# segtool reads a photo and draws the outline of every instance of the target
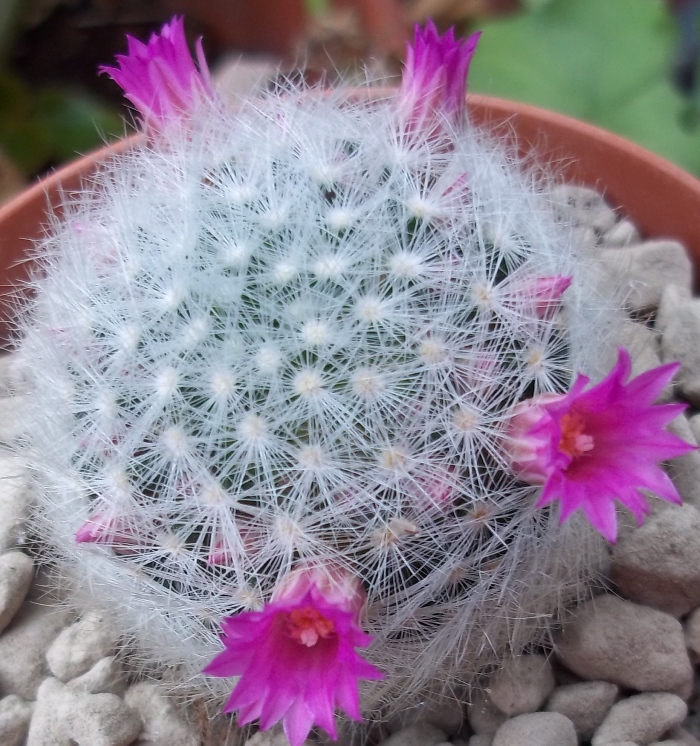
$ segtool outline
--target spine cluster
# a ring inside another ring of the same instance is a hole
[[[179,680],[225,695],[231,684],[198,673],[217,652],[220,619],[265,606],[280,581],[302,562],[328,563],[358,577],[367,599],[361,626],[374,640],[363,655],[387,677],[365,684],[366,709],[399,708],[427,690],[471,681],[505,654],[546,633],[549,619],[584,589],[594,545],[589,528],[577,519],[560,526],[556,512],[535,509],[538,489],[513,476],[501,443],[513,406],[537,394],[566,392],[580,369],[598,376],[610,365],[609,351],[599,345],[606,321],[585,258],[578,255],[572,231],[556,223],[545,189],[504,150],[472,126],[408,132],[393,99],[303,90],[271,95],[226,111],[206,100],[194,109],[192,126],[165,140],[152,139],[104,166],[86,190],[69,200],[42,247],[41,271],[33,281],[36,299],[25,317],[22,354],[35,377],[25,442],[41,498],[36,522],[67,585],[84,586],[145,653],[144,659],[176,669]]]

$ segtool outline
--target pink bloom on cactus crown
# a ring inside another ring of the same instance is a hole
[[[222,621],[224,650],[204,670],[205,674],[222,677],[236,676],[240,677],[225,707],[224,712],[238,711],[237,722],[242,725],[259,718],[261,730],[266,730],[282,719],[285,735],[292,746],[301,746],[314,724],[320,726],[333,738],[337,737],[334,715],[335,707],[344,710],[351,718],[360,720],[358,681],[362,679],[382,679],[383,674],[359,655],[355,649],[367,647],[372,639],[360,629],[359,616],[365,602],[365,595],[359,580],[348,571],[305,564],[293,571],[284,579],[262,611],[244,612]]]
[[[471,35],[465,40],[455,40],[453,27],[441,36],[430,19],[424,28],[415,27],[414,43],[407,45],[406,63],[402,78],[400,97],[403,105],[408,111],[412,129],[434,126],[435,117],[442,115],[454,124],[458,124],[464,119],[468,70],[480,36],[480,32]]]
[[[129,553],[132,548],[138,546],[138,540],[126,522],[115,516],[109,516],[107,512],[103,510],[92,515],[77,531],[75,537],[76,543],[85,543],[106,544],[119,553]]]
[[[512,305],[517,302],[524,302],[532,305],[538,318],[543,319],[550,319],[560,309],[564,292],[571,286],[572,276],[554,275],[523,279],[521,279],[509,288],[505,300],[506,305]]]
[[[199,38],[196,46],[199,71],[196,66],[188,48],[184,32],[184,23],[182,17],[175,17],[169,24],[165,24],[159,34],[153,32],[147,45],[127,35],[128,54],[115,56],[119,67],[102,66],[98,72],[108,74],[123,90],[125,95],[137,108],[150,128],[158,132],[168,121],[176,121],[191,111],[198,99],[214,95],[208,68]]]
[[[605,379],[587,390],[588,378],[580,374],[568,394],[545,394],[523,402],[516,407],[509,424],[507,449],[513,471],[527,482],[544,485],[537,508],[560,499],[560,518],[563,522],[579,507],[594,527],[610,542],[616,541],[617,531],[615,499],[629,508],[640,526],[650,509],[642,490],[649,491],[670,502],[681,503],[681,498],[671,480],[657,462],[686,454],[695,448],[663,428],[686,408],[685,404],[653,404],[678,369],[678,364],[668,364],[646,372],[630,380],[631,362],[627,350],[620,348],[617,363]]]

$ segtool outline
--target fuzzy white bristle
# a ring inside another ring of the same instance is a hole
[[[282,576],[303,559],[341,565],[360,576],[368,595],[363,625],[375,640],[365,655],[388,676],[362,686],[364,707],[376,715],[417,702],[423,692],[470,682],[505,654],[543,636],[565,602],[583,593],[594,554],[592,533],[577,519],[560,525],[555,511],[534,509],[538,492],[509,475],[500,442],[510,408],[527,396],[566,390],[578,371],[598,378],[610,361],[603,341],[608,310],[598,297],[588,257],[578,252],[572,231],[557,224],[543,187],[512,155],[471,125],[440,138],[404,133],[394,100],[306,90],[270,94],[228,111],[202,103],[187,134],[135,147],[106,164],[87,189],[66,203],[45,241],[30,308],[24,312],[23,357],[36,378],[27,405],[25,456],[31,464],[38,495],[36,529],[47,541],[65,583],[103,607],[145,658],[175,670],[183,683],[224,696],[231,684],[199,673],[220,649],[216,622],[233,613],[262,608]],[[560,311],[538,315],[531,298],[514,292],[530,279],[572,275]],[[75,530],[99,512],[115,522],[114,535],[95,545],[75,544]]]

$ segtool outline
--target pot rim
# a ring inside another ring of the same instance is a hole
[[[527,104],[478,94],[468,94],[467,106],[471,119],[517,146],[522,153],[546,164],[546,168],[563,181],[580,184],[603,192],[614,207],[632,219],[645,236],[681,241],[695,263],[696,285],[700,282],[700,180],[664,158],[616,134],[569,116]],[[0,345],[11,338],[13,298],[20,293],[35,241],[43,235],[49,212],[59,209],[62,196],[78,189],[96,165],[127,151],[142,135],[137,134],[114,142],[69,163],[21,192],[0,207],[0,287],[5,287],[0,292]]]

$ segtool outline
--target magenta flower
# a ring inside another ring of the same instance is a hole
[[[104,66],[99,68],[100,73],[107,73],[123,90],[125,95],[136,107],[144,118],[147,125],[152,131],[159,131],[170,121],[179,121],[190,112],[199,99],[213,97],[214,93],[200,38],[196,46],[199,71],[196,66],[187,45],[182,17],[175,17],[169,24],[165,24],[159,34],[152,34],[147,45],[127,35],[128,54],[115,56],[119,67]]]
[[[290,573],[282,582],[262,611],[245,612],[222,620],[224,650],[204,670],[205,674],[222,677],[240,676],[223,712],[238,711],[237,722],[242,725],[259,718],[261,730],[266,730],[282,719],[285,735],[292,746],[300,746],[314,725],[321,726],[333,739],[337,737],[334,715],[335,708],[343,710],[353,719],[361,720],[358,686],[359,679],[382,679],[383,674],[359,655],[355,649],[367,647],[372,639],[360,629],[359,617],[365,602],[365,595],[359,580],[346,570],[304,564]]]
[[[76,543],[91,543],[108,545],[119,554],[130,553],[139,543],[137,538],[127,524],[117,517],[108,515],[106,511],[99,511],[89,518],[78,530],[75,536]]]
[[[444,117],[455,126],[464,120],[468,69],[480,36],[480,32],[471,35],[465,40],[455,40],[453,28],[440,36],[433,22],[429,20],[425,28],[415,27],[415,37],[413,45],[408,43],[405,68],[403,73],[400,94],[402,105],[407,111],[411,129],[430,130],[438,126],[439,118]]]
[[[590,379],[580,374],[570,392],[562,395],[546,394],[521,403],[516,407],[509,424],[507,450],[513,472],[527,482],[544,485],[537,508],[560,499],[562,522],[580,507],[594,527],[610,542],[616,541],[617,529],[615,499],[629,508],[640,526],[650,509],[642,490],[649,491],[670,502],[681,503],[681,498],[672,482],[657,462],[680,456],[695,448],[663,428],[686,408],[685,404],[653,405],[678,368],[678,364],[668,364],[644,373],[629,381],[631,362],[627,351],[620,347],[618,362],[603,381],[584,391]]]
[[[531,304],[538,318],[543,319],[550,319],[561,308],[563,293],[568,289],[572,282],[572,276],[554,275],[524,279],[517,282],[513,287],[509,288],[505,301],[506,304],[515,304],[519,301]]]

